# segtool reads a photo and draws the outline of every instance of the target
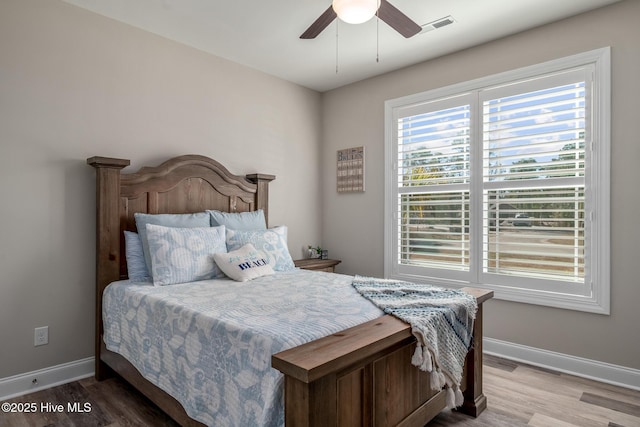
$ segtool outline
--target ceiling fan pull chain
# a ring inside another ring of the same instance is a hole
[[[378,11],[376,11],[376,62],[379,63],[379,23],[380,19],[379,18]]]
[[[338,42],[339,34],[338,30],[339,24],[339,20],[336,20],[336,49],[335,47],[336,52],[336,56],[335,60],[336,64],[335,69],[336,74],[338,74],[338,58],[339,60],[338,51]]]

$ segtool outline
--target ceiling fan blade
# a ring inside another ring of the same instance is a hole
[[[422,30],[422,27],[416,23],[395,7],[386,0],[381,0],[380,6],[378,10],[378,17],[406,38],[410,38],[418,33]]]
[[[302,39],[312,39],[319,35],[337,16],[332,6],[330,6],[316,21],[312,23],[310,27],[299,37]]]

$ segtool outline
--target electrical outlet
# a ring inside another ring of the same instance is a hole
[[[45,327],[41,327],[35,328],[34,333],[34,346],[39,346],[48,344],[49,340],[48,332],[48,326],[43,326]]]

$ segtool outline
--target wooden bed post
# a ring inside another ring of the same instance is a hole
[[[262,209],[264,212],[267,222],[268,227],[268,208],[269,204],[268,200],[269,182],[275,179],[275,175],[259,174],[249,174],[245,176],[249,181],[257,185],[256,198],[256,205],[255,209]]]
[[[475,296],[478,302],[478,310],[476,314],[473,331],[474,342],[466,357],[465,366],[466,387],[463,392],[464,398],[463,405],[458,410],[468,415],[476,417],[487,408],[487,399],[483,392],[483,310],[484,302],[493,297],[494,293],[490,291],[467,288],[462,289]]]
[[[479,304],[475,319],[473,337],[482,337],[474,340],[473,346],[467,355],[465,366],[467,381],[467,387],[463,393],[464,397],[464,404],[459,408],[460,412],[476,417],[487,407],[487,400],[483,392],[483,371],[482,366],[483,362],[482,351],[482,342],[483,332],[482,328],[483,320],[483,305]]]
[[[96,317],[101,320],[96,322],[95,339],[95,377],[99,380],[105,379],[108,374],[108,369],[100,359],[101,339],[103,327],[101,312],[102,312],[102,293],[108,284],[119,279],[120,253],[120,221],[119,217],[120,201],[120,170],[130,164],[130,160],[101,157],[92,157],[87,159],[87,163],[96,169],[96,297]]]

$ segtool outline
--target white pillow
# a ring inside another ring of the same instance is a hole
[[[226,253],[217,253],[213,255],[216,263],[221,270],[230,278],[237,281],[247,281],[262,276],[274,274],[274,270],[268,262],[267,257],[261,252],[257,250],[250,244],[246,244],[239,249]]]
[[[151,258],[151,274],[154,285],[159,286],[223,277],[223,273],[216,264],[213,258],[213,253],[226,252],[225,231],[225,226],[213,227],[181,228],[166,227],[152,224],[146,224],[147,237]]]

